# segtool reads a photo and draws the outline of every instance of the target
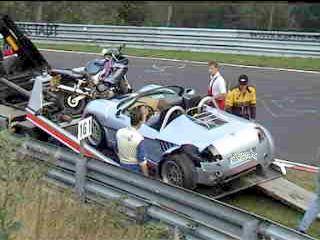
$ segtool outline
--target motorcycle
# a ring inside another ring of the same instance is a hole
[[[122,50],[125,45],[121,45],[119,48],[103,49],[102,51],[103,59],[95,59],[88,62],[84,67],[76,68],[69,70],[58,70],[56,69],[51,71],[51,75],[58,75],[50,85],[50,90],[55,92],[59,95],[58,99],[65,110],[69,111],[74,115],[80,114],[84,109],[89,100],[100,98],[108,99],[133,92],[127,78],[128,64],[129,63],[128,58],[122,55]]]

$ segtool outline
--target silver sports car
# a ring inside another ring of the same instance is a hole
[[[161,86],[152,84],[144,87],[138,91],[118,98],[109,100],[101,99],[91,101],[86,107],[83,114],[84,117],[93,116],[93,135],[87,139],[90,144],[99,149],[115,147],[116,130],[130,125],[129,111],[140,105],[145,105],[149,110],[148,121],[138,130],[143,134],[145,141],[146,156],[151,173],[168,183],[188,188],[193,189],[199,184],[211,186],[228,181],[253,170],[258,169],[263,172],[273,161],[273,140],[269,132],[259,124],[243,119],[216,108],[212,98],[196,96],[192,89],[185,89],[179,86]]]

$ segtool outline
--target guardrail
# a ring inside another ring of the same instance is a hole
[[[126,43],[128,47],[133,48],[156,49],[179,50],[229,53],[259,55],[284,56],[320,57],[320,33],[285,32],[269,31],[236,30],[224,29],[184,28],[152,27],[142,27],[124,26],[102,25],[59,24],[45,23],[17,22],[18,26],[24,31],[32,36],[32,39],[43,42],[62,43],[83,43],[105,45],[109,45],[122,43]]]
[[[52,182],[61,186],[75,188],[81,191],[84,198],[96,201],[106,205],[112,199],[121,199],[128,215],[138,220],[142,223],[150,218],[159,220],[172,226],[176,226],[186,239],[209,240],[255,240],[262,239],[285,240],[311,240],[312,238],[305,235],[261,217],[232,206],[191,191],[165,184],[157,180],[151,179],[101,161],[92,159],[82,159],[76,154],[70,151],[47,143],[32,140],[26,142],[20,153],[27,156],[50,163],[52,167],[48,175],[48,179]]]

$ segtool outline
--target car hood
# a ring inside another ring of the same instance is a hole
[[[254,128],[255,124],[248,121],[243,121],[235,119],[220,126],[210,129],[198,124],[185,115],[181,115],[172,121],[167,127],[160,131],[159,139],[170,142],[178,145],[191,144],[197,147],[200,151],[204,150],[207,146],[212,145],[223,155],[228,155],[235,152],[241,151],[245,151],[257,145],[259,141],[256,129]]]

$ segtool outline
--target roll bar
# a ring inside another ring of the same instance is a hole
[[[180,106],[174,106],[170,108],[168,112],[167,112],[165,117],[163,121],[161,126],[160,131],[164,129],[165,128],[172,113],[176,111],[182,111],[180,112],[185,113],[185,110]]]

